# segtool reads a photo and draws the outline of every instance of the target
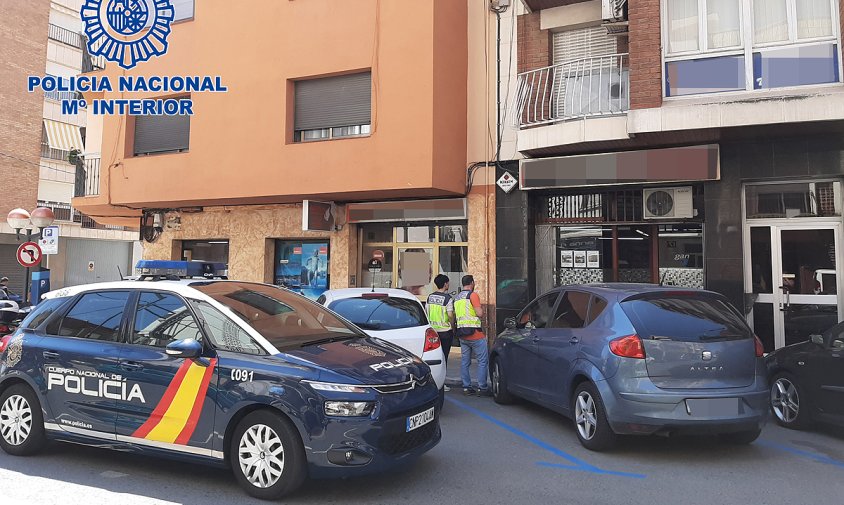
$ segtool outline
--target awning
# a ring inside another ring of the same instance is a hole
[[[84,151],[84,147],[81,135],[80,128],[74,125],[46,119],[44,119],[44,124],[50,147],[61,150],[68,151],[74,148],[80,151]]]

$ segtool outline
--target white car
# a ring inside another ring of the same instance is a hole
[[[344,289],[328,290],[321,295],[317,301],[359,327],[371,336],[393,343],[420,357],[429,366],[438,388],[442,390],[445,383],[446,371],[444,356],[438,335],[431,327],[425,310],[415,295],[400,289],[378,288],[350,288]]]

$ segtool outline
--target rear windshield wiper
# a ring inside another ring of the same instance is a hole
[[[318,345],[322,344],[361,338],[356,335],[343,335],[341,336],[336,336],[304,342],[301,345],[301,347],[312,345]]]
[[[701,336],[698,338],[702,341],[729,339],[748,338],[748,335],[736,334],[721,334],[717,335]]]

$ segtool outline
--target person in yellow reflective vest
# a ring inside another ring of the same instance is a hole
[[[457,296],[454,303],[454,308],[456,319],[456,330],[455,335],[460,339],[461,347],[461,377],[464,394],[468,395],[491,396],[488,386],[488,348],[487,339],[482,330],[481,319],[483,312],[479,295],[474,292],[475,282],[472,275],[465,275],[462,279],[462,290]],[[477,359],[478,365],[477,390],[472,385],[470,370],[471,361],[473,356]]]
[[[454,311],[453,297],[448,293],[449,287],[449,278],[443,274],[439,274],[434,279],[434,283],[437,289],[427,297],[426,307],[427,315],[432,328],[436,331],[439,337],[444,355],[445,364],[447,365],[450,350],[452,346],[454,333],[453,334]],[[444,390],[449,391],[449,387],[445,385]]]

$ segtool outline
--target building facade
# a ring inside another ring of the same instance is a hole
[[[518,17],[517,44],[519,72],[517,85],[508,90],[515,106],[513,129],[519,155],[506,167],[518,172],[520,191],[498,195],[497,228],[516,252],[503,269],[499,258],[498,315],[513,314],[535,295],[556,285],[600,281],[645,282],[710,289],[725,294],[744,314],[768,350],[804,340],[843,318],[841,246],[844,102],[841,65],[841,5],[837,0],[661,0],[525,0],[525,11]]]
[[[262,0],[235,11],[225,2],[184,2],[190,15],[172,23],[168,53],[124,72],[128,75],[220,75],[227,93],[193,93],[194,115],[169,118],[146,116],[89,116],[88,137],[103,146],[98,182],[72,204],[101,222],[117,225],[142,223],[145,258],[226,262],[230,278],[281,284],[316,299],[324,289],[374,285],[407,289],[423,298],[433,289],[432,278],[446,272],[456,292],[461,275],[474,273],[484,301],[494,307],[495,221],[494,167],[487,166],[494,148],[487,125],[494,120],[494,60],[483,56],[495,23],[486,1],[382,2],[378,0],[283,2]],[[115,78],[124,73],[110,67],[93,74]],[[140,95],[136,98],[181,98],[185,95]],[[368,269],[372,258],[382,261],[379,273]]]

